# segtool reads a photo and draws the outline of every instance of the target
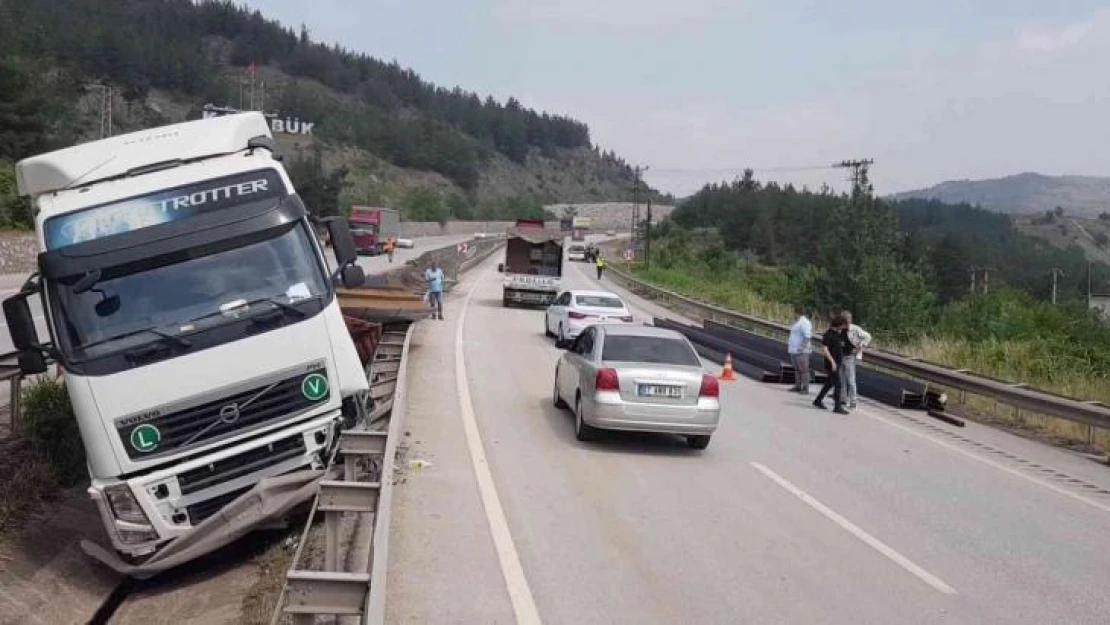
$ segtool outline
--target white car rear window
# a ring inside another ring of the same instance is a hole
[[[608,296],[584,295],[580,295],[575,297],[575,302],[577,306],[586,307],[613,308],[623,308],[624,304],[619,298]]]

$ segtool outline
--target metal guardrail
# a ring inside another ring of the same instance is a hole
[[[16,437],[22,433],[22,415],[21,388],[24,377],[18,363],[19,351],[0,354],[0,381],[9,380],[10,388],[10,396],[9,401],[11,434]]]
[[[404,331],[388,329],[376,344],[367,372],[373,406],[359,427],[341,432],[333,464],[336,471],[342,465],[343,479],[321,481],[277,605],[270,623],[278,623],[284,615],[290,615],[295,624],[315,623],[318,616],[352,617],[363,623],[384,624],[389,540],[392,515],[392,498],[397,448],[407,406],[407,360],[414,324],[408,324]],[[324,522],[324,554],[322,570],[299,569],[312,525],[321,515]],[[479,264],[503,245],[504,241],[486,240],[474,246],[458,264],[457,273],[462,273]],[[444,249],[427,252],[417,259],[417,265],[428,260]],[[359,471],[359,464],[368,462],[372,465],[371,471]]]
[[[931,384],[968,393],[990,397],[1001,403],[1013,406],[1018,409],[1055,417],[1098,428],[1110,429],[1110,407],[1098,402],[1088,402],[1065,397],[1032,388],[1027,385],[991,379],[976,375],[966,370],[955,370],[931,363],[875,349],[869,349],[864,363],[898,372]],[[657,300],[670,301],[688,309],[701,318],[740,326],[744,325],[783,334],[790,333],[787,326],[709,304],[642,281],[610,265],[607,272],[629,289]]]

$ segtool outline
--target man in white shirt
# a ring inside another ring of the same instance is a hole
[[[860,327],[852,322],[852,316],[850,311],[844,311],[843,314],[847,323],[846,335],[847,343],[851,346],[852,352],[844,357],[841,375],[842,395],[846,400],[849,408],[856,408],[857,402],[856,366],[863,357],[864,350],[871,342],[872,336]]]
[[[795,373],[795,382],[792,391],[804,394],[809,393],[810,375],[809,367],[812,348],[812,324],[804,313],[804,308],[799,305],[795,307],[795,314],[799,316],[791,327],[788,345],[788,351]]]

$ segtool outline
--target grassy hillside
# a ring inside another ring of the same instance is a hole
[[[1061,216],[1024,216],[1015,218],[1014,222],[1019,232],[1044,241],[1057,248],[1066,249],[1074,246],[1082,250],[1088,260],[1093,262],[1110,263],[1110,219],[1093,219],[1077,217],[1070,217],[1065,214]]]
[[[996,179],[947,181],[928,188],[895,194],[892,199],[930,199],[952,204],[967,203],[998,212],[1013,214],[1025,214],[1040,213],[1060,207],[1070,214],[1093,218],[1110,209],[1110,178],[1085,176],[1050,176],[1034,173],[1024,173]]]

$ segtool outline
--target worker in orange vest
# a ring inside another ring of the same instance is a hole
[[[393,261],[394,254],[396,243],[393,236],[387,238],[384,244],[384,248],[387,255],[390,263],[394,262]]]

